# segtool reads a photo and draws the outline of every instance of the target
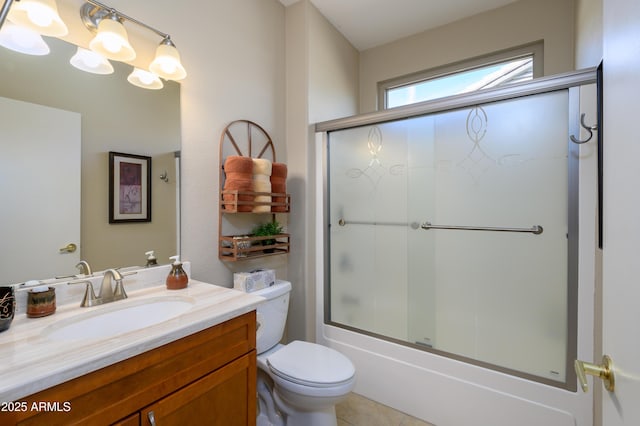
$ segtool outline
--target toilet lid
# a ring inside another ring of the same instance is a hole
[[[355,373],[355,368],[348,358],[333,349],[312,343],[300,341],[293,341],[267,358],[267,362],[273,373],[287,380],[300,384],[318,387],[335,385],[352,379]]]

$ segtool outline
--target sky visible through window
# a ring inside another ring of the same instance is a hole
[[[532,79],[533,73],[533,58],[529,56],[524,58],[520,58],[478,68],[446,75],[394,88],[387,89],[387,108],[391,108],[474,91]]]

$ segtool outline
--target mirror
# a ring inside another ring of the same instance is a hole
[[[38,220],[19,224],[20,241],[2,241],[2,254],[17,250],[17,246],[25,246],[27,254],[8,264],[0,259],[0,285],[78,273],[75,267],[76,261],[59,249],[70,243],[77,244],[80,259],[87,260],[95,271],[113,267],[144,266],[146,261],[145,251],[154,250],[159,263],[168,263],[168,257],[179,252],[179,158],[181,131],[180,126],[180,88],[178,83],[166,81],[162,90],[147,90],[128,84],[127,77],[132,70],[130,65],[112,61],[115,71],[112,75],[95,75],[75,69],[69,62],[77,47],[58,39],[44,37],[52,52],[46,56],[28,56],[0,47],[0,97],[21,101],[66,111],[79,115],[81,153],[70,153],[80,159],[80,241],[60,241],[59,247],[48,250],[47,256],[61,257],[68,256],[65,266],[45,272],[33,266],[45,263],[44,254],[32,255],[40,244],[47,229]],[[151,157],[151,222],[109,223],[109,155],[110,151]],[[38,157],[49,158],[33,149],[27,158],[8,159],[6,155],[0,156],[0,167],[6,167],[8,162],[19,163],[26,173],[35,172],[33,158]],[[49,165],[43,166],[41,161],[39,169],[46,168],[50,176],[66,173],[59,161],[49,160]],[[4,223],[19,223],[3,209],[0,218]],[[70,208],[64,203],[54,206],[59,212]],[[6,134],[2,139],[3,145],[14,143]],[[0,126],[6,127],[6,118],[0,117]],[[44,203],[42,196],[26,194]],[[55,201],[46,201],[47,205],[58,203],[56,197],[49,197]],[[45,141],[54,144],[55,136]],[[27,242],[29,237],[36,237],[33,241]]]

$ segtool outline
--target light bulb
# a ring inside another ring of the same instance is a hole
[[[127,80],[132,84],[139,87],[147,89],[153,89],[155,90],[163,88],[163,84],[161,80],[153,73],[142,69],[134,68],[134,71],[128,76]]]
[[[45,7],[39,4],[34,4],[27,12],[28,18],[36,25],[40,27],[48,27],[53,21],[51,14],[51,9]]]
[[[130,61],[136,58],[136,53],[129,43],[126,30],[115,14],[101,20],[98,25],[98,31],[96,35],[89,44],[90,49],[109,59],[121,61]]]
[[[55,0],[20,0],[13,5],[9,11],[8,19],[16,24],[30,28],[42,35],[57,37],[68,35],[68,30],[65,24],[59,16]]]
[[[0,32],[0,45],[17,52],[33,55],[44,55],[49,54],[50,50],[47,44],[38,33],[30,28],[15,24],[6,20]]]
[[[117,37],[113,37],[109,35],[106,35],[102,40],[103,45],[106,50],[112,53],[117,53],[121,50],[123,45],[122,40],[118,39]]]
[[[167,74],[173,74],[177,70],[177,66],[172,62],[164,62],[163,64],[162,62],[161,69]]]
[[[114,72],[113,66],[111,64],[107,59],[97,53],[78,46],[76,53],[69,61],[72,65],[80,70],[96,74],[110,74]]]
[[[84,63],[89,67],[94,68],[98,66],[101,62],[100,58],[99,57],[94,51],[90,53],[94,53],[94,55],[87,55],[84,59]]]
[[[180,56],[175,46],[167,36],[156,49],[156,55],[154,59],[150,64],[149,69],[156,74],[161,77],[168,80],[183,80],[186,76],[186,72],[180,61]]]
[[[152,83],[155,79],[154,76],[149,73],[140,73],[139,78],[142,83],[146,85],[148,85]]]

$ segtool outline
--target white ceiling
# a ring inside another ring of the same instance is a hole
[[[360,51],[383,44],[489,10],[497,8],[518,0],[311,0],[315,7]],[[283,5],[288,6],[299,0],[279,0]]]

